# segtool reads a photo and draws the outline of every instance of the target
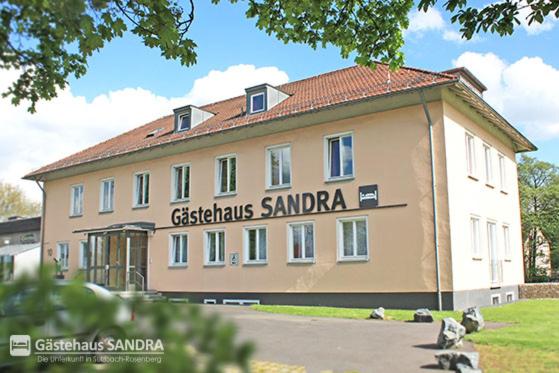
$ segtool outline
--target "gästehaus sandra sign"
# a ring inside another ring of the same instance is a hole
[[[179,207],[172,210],[171,219],[173,226],[188,226],[263,219],[289,216],[306,215],[338,211],[348,210],[346,199],[341,189],[336,189],[333,193],[328,191],[306,192],[286,195],[270,196],[263,197],[257,206],[251,203],[224,207],[220,206],[216,203],[209,207],[201,207],[196,208],[186,207]],[[359,186],[358,196],[360,209],[378,207],[378,185]]]

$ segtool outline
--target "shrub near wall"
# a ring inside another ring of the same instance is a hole
[[[519,298],[524,299],[549,298],[559,298],[559,282],[555,282],[553,283],[537,283],[523,284],[519,286]]]

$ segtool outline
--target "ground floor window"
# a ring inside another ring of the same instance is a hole
[[[183,266],[187,264],[188,250],[188,236],[185,232],[180,234],[172,234],[170,241],[169,265],[174,266]]]
[[[69,255],[69,244],[67,243],[58,243],[57,246],[57,257],[58,263],[60,267],[60,270],[66,270],[68,269]]]
[[[225,230],[216,230],[212,231],[205,231],[205,250],[206,264],[209,265],[224,264],[225,258]]]
[[[89,252],[88,241],[86,240],[82,240],[84,241],[80,241],[79,252],[79,267],[80,269],[84,269],[88,268],[89,262]]]
[[[244,233],[244,239],[245,263],[267,263],[267,231],[266,227],[262,226],[257,227],[251,227],[245,228]]]
[[[289,258],[290,262],[310,262],[314,261],[314,224],[311,222],[302,222],[298,223],[294,223],[288,224],[288,242]]]
[[[337,224],[338,246],[338,255],[340,260],[364,260],[368,259],[368,226],[366,217],[357,217],[355,218],[346,218],[338,219]]]

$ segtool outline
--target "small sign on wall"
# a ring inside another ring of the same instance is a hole
[[[230,253],[229,258],[230,256],[230,265],[233,266],[237,266],[239,263],[239,253]]]
[[[379,202],[378,185],[373,185],[359,186],[359,208],[370,208],[377,207]]]

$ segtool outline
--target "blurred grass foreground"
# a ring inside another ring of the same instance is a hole
[[[234,325],[221,319],[216,315],[205,314],[195,305],[178,305],[167,302],[146,302],[140,297],[123,299],[101,287],[78,280],[66,281],[55,280],[53,269],[43,268],[36,278],[21,278],[14,282],[0,284],[0,366],[1,370],[32,372],[37,371],[70,372],[96,371],[127,372],[249,372],[249,360],[254,347],[250,344],[236,342],[236,330]]]

